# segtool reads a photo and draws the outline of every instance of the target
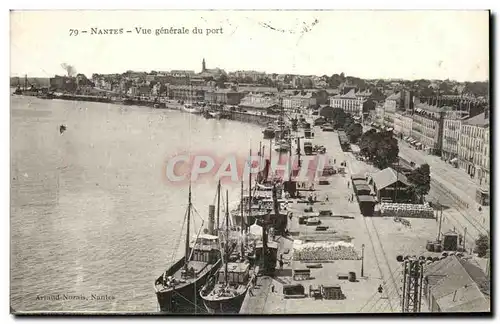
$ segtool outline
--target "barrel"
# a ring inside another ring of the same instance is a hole
[[[434,243],[434,251],[439,253],[440,252],[442,251],[442,245],[440,243],[436,243],[435,245]]]
[[[348,275],[348,281],[351,282],[356,282],[356,273],[354,272],[349,272]]]
[[[434,252],[434,244],[432,242],[428,242],[426,246],[426,249],[431,252]]]

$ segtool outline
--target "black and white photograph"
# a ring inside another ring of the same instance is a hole
[[[10,10],[10,146],[10,314],[15,315],[217,315],[311,315],[315,314],[400,315],[407,313],[484,314],[492,314],[491,279],[490,157],[491,137],[490,63],[491,11],[485,10],[29,10]]]

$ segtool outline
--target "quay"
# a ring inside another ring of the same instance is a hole
[[[52,99],[56,99],[72,101],[76,101],[95,102],[102,103],[121,104],[148,107],[159,109],[182,110],[182,104],[181,104],[174,100],[161,101],[157,101],[150,99],[125,99],[115,100],[114,98],[99,96],[82,95],[70,94],[55,95]],[[264,126],[277,120],[277,115],[269,115],[256,111],[244,111],[232,110],[228,107],[226,107],[230,117],[228,119],[236,121],[254,124]],[[31,96],[37,96],[34,92]]]
[[[331,211],[331,216],[319,216],[321,226],[327,227],[326,231],[317,231],[316,226],[299,224],[299,216],[304,215],[306,205],[295,200],[288,207],[288,211],[292,212],[292,217],[288,224],[289,237],[275,237],[278,247],[278,256],[282,255],[283,265],[281,270],[278,265],[275,275],[258,277],[256,286],[249,290],[240,310],[240,314],[289,314],[362,313],[401,313],[403,280],[404,276],[401,263],[397,260],[397,256],[413,256],[443,259],[442,253],[427,250],[426,242],[436,240],[439,223],[436,218],[405,218],[406,222],[397,222],[394,217],[376,215],[369,217],[362,216],[358,202],[349,200],[354,194],[351,175],[372,174],[381,171],[372,165],[360,160],[351,152],[342,150],[337,132],[324,132],[314,126],[314,144],[325,146],[329,158],[336,161],[335,166],[339,166],[341,162],[346,162],[345,174],[336,174],[329,176],[327,184],[314,183],[314,194],[317,198],[313,205],[313,214],[324,210]],[[333,258],[305,260],[303,257],[296,261],[294,245],[307,240],[328,244],[334,241],[350,242],[360,257],[343,260]],[[466,214],[457,206],[445,212],[446,218],[442,223],[441,233],[447,233],[462,229],[463,224],[467,224]],[[324,291],[322,287],[334,288],[340,290],[343,298],[327,299],[317,291]],[[422,296],[421,312],[429,312],[428,301]],[[471,247],[476,237],[475,233],[467,238],[466,246]],[[300,293],[292,296],[284,290],[296,287]],[[310,276],[302,277],[294,274],[307,268]],[[354,273],[355,280],[348,280],[350,276]],[[467,256],[474,263],[474,256]]]
[[[287,209],[292,212],[292,218],[287,227],[292,236],[275,238],[279,245],[278,255],[283,255],[284,264],[283,269],[277,269],[274,277],[259,277],[256,286],[248,292],[240,310],[240,314],[269,314],[354,313],[368,311],[368,307],[363,310],[363,305],[371,298],[379,285],[384,285],[381,272],[377,266],[374,255],[375,251],[366,229],[365,221],[356,202],[349,202],[348,197],[352,195],[352,186],[348,187],[349,174],[337,174],[330,177],[328,185],[321,185],[314,183],[315,193],[318,201],[313,204],[313,211],[330,210],[334,216],[320,216],[321,225],[329,227],[327,231],[320,233],[315,230],[316,226],[310,226],[299,224],[299,217],[307,205],[295,202]],[[323,260],[295,261],[293,257],[294,241],[314,237],[321,237],[328,242],[330,237],[334,240],[340,237],[345,241],[350,241],[360,256],[364,244],[363,276],[361,276],[362,259],[348,260]],[[329,132],[321,132],[319,128],[315,130],[316,136],[314,140],[316,144],[323,145],[327,148],[327,153],[331,159],[336,159],[338,167],[341,161],[350,161],[341,148],[337,133]],[[321,285],[326,287],[339,285],[346,299],[317,299],[313,297],[314,293]],[[301,284],[304,288],[303,296],[284,296],[283,289],[287,286]],[[310,265],[310,278],[303,280],[294,280],[294,269],[306,269]],[[388,312],[397,311],[397,306],[394,302],[390,305],[384,300],[384,306],[377,312]],[[346,274],[354,272],[357,279],[351,281],[337,278],[341,274]],[[366,166],[363,171],[373,171],[370,167]],[[376,296],[377,300],[384,296]]]

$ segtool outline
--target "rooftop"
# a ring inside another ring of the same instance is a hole
[[[405,175],[397,172],[393,169],[389,167],[372,175],[372,178],[374,182],[379,190],[385,188],[390,185],[394,184],[395,182],[399,181],[407,185],[409,185],[410,184],[408,180]]]
[[[485,114],[484,112],[480,114],[465,120],[463,123],[467,125],[471,125],[475,126],[484,127],[489,126],[489,120],[485,118]]]
[[[425,271],[425,277],[430,287],[432,294],[440,308],[444,312],[455,312],[486,311],[490,311],[490,291],[489,280],[481,269],[464,259],[456,256],[450,256],[442,260],[433,263],[428,266]]]
[[[386,100],[400,100],[401,98],[401,93],[399,92],[397,93],[395,93],[387,97]]]
[[[340,94],[335,96],[334,98],[352,99],[357,99],[357,97],[355,93],[355,89],[351,89],[348,93],[344,94]]]

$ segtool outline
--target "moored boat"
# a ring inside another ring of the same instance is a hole
[[[273,139],[275,136],[275,127],[271,126],[273,125],[268,125],[263,131],[263,132],[264,139]]]
[[[189,241],[190,231],[190,222],[192,205],[191,202],[191,186],[189,189],[189,201],[186,215],[187,221],[185,255],[171,266],[161,275],[156,280],[154,285],[158,303],[161,312],[178,313],[188,313],[193,311],[198,312],[204,308],[195,303],[200,290],[206,282],[207,278],[217,272],[221,264],[221,257],[219,247],[219,240],[218,236],[212,235],[215,229],[209,228],[206,234],[200,234],[201,228],[197,236],[194,241]],[[213,220],[210,220],[209,227],[213,225]]]
[[[231,244],[227,240],[229,237],[229,207],[227,204],[226,211],[226,219],[225,234],[226,242],[221,248],[223,267],[221,267],[216,275],[209,278],[207,282],[200,292],[200,295],[206,308],[209,313],[238,313],[247,291],[251,285],[250,270],[250,262],[244,257],[247,255],[243,236],[244,230],[243,226],[240,227],[241,231],[241,235],[239,239],[241,248],[238,258],[235,262],[231,262],[231,252],[230,248]]]
[[[196,106],[189,104],[184,104],[186,105],[182,106],[182,110],[189,113],[196,114],[201,114],[203,112],[202,107]]]

